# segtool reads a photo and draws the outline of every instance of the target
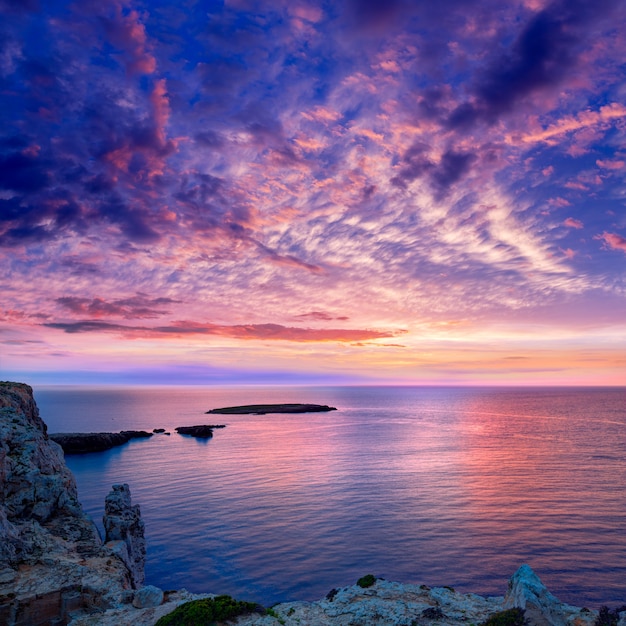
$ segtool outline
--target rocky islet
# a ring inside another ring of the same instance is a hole
[[[55,433],[50,435],[50,439],[58,443],[66,454],[80,454],[103,451],[126,443],[132,439],[152,437],[154,434],[144,431],[139,431],[131,430],[129,431],[94,433]]]
[[[139,430],[128,430],[117,432],[79,433],[56,433],[50,434],[50,438],[61,446],[65,454],[83,454],[108,450],[114,447],[122,445],[133,439],[149,438],[156,434],[171,434],[163,428],[155,428],[150,432]],[[337,408],[324,405],[294,403],[296,404],[266,404],[248,405],[211,409],[205,413],[210,414],[251,414],[262,415],[274,413],[285,413],[289,414],[333,411]],[[176,433],[203,439],[211,438],[215,429],[225,428],[226,425],[202,424],[190,426],[180,426],[175,428]]]
[[[260,404],[225,407],[212,409],[206,412],[208,414],[253,414],[257,415],[274,414],[293,414],[317,412],[326,412],[338,410],[336,408],[326,405],[294,403],[288,404],[283,403],[281,404]]]

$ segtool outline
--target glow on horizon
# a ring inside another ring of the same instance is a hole
[[[430,5],[389,0],[351,0],[337,7],[321,2],[234,0],[215,7],[193,1],[183,10],[171,1],[114,0],[100,4],[67,2],[50,7],[29,2],[2,8],[0,75],[5,84],[0,139],[0,249],[2,300],[0,307],[0,378],[59,383],[110,381],[211,384],[299,384],[626,385],[626,213],[624,203],[626,160],[626,109],[623,102],[626,6],[617,0],[590,7],[585,3],[481,0]]]

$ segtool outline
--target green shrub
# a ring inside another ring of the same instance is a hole
[[[504,610],[493,614],[481,625],[484,626],[524,626],[525,622],[524,609],[518,608],[511,608],[513,609]]]
[[[224,621],[255,612],[263,613],[265,610],[257,604],[251,602],[239,601],[227,595],[221,595],[216,597],[191,601],[181,605],[172,612],[162,617],[156,622],[155,626],[213,626],[218,622]]]
[[[357,584],[359,586],[362,588],[367,588],[372,586],[376,582],[376,578],[373,574],[368,574],[358,579]]]
[[[272,608],[269,608],[265,610],[266,615],[270,616],[277,620],[282,626],[286,623],[284,619],[280,617],[276,611]]]

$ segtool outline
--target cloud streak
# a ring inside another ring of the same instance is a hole
[[[74,322],[46,322],[44,326],[72,334],[97,332],[104,333],[117,333],[129,338],[181,337],[192,335],[225,337],[235,339],[271,341],[316,342],[353,342],[393,337],[403,334],[404,331],[391,331],[344,329],[321,329],[290,327],[270,323],[260,324],[235,325],[231,326],[185,321],[179,321],[167,326],[145,327],[130,326],[94,320],[85,320]]]

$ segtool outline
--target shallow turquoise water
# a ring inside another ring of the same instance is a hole
[[[226,593],[268,604],[287,599],[317,599],[336,586],[351,584],[366,572],[399,581],[443,585],[483,594],[504,595],[507,579],[523,561],[529,563],[559,599],[590,608],[626,602],[626,389],[551,389],[361,387],[87,388],[36,388],[35,396],[50,432],[167,428],[172,436],[157,435],[106,452],[68,458],[86,511],[99,522],[105,496],[113,483],[127,482],[145,518],[148,544],[147,582],[162,587]],[[277,402],[309,402],[337,406],[335,412],[298,415],[233,416],[203,415],[206,410],[221,406]],[[209,442],[175,434],[175,426],[225,422]]]

